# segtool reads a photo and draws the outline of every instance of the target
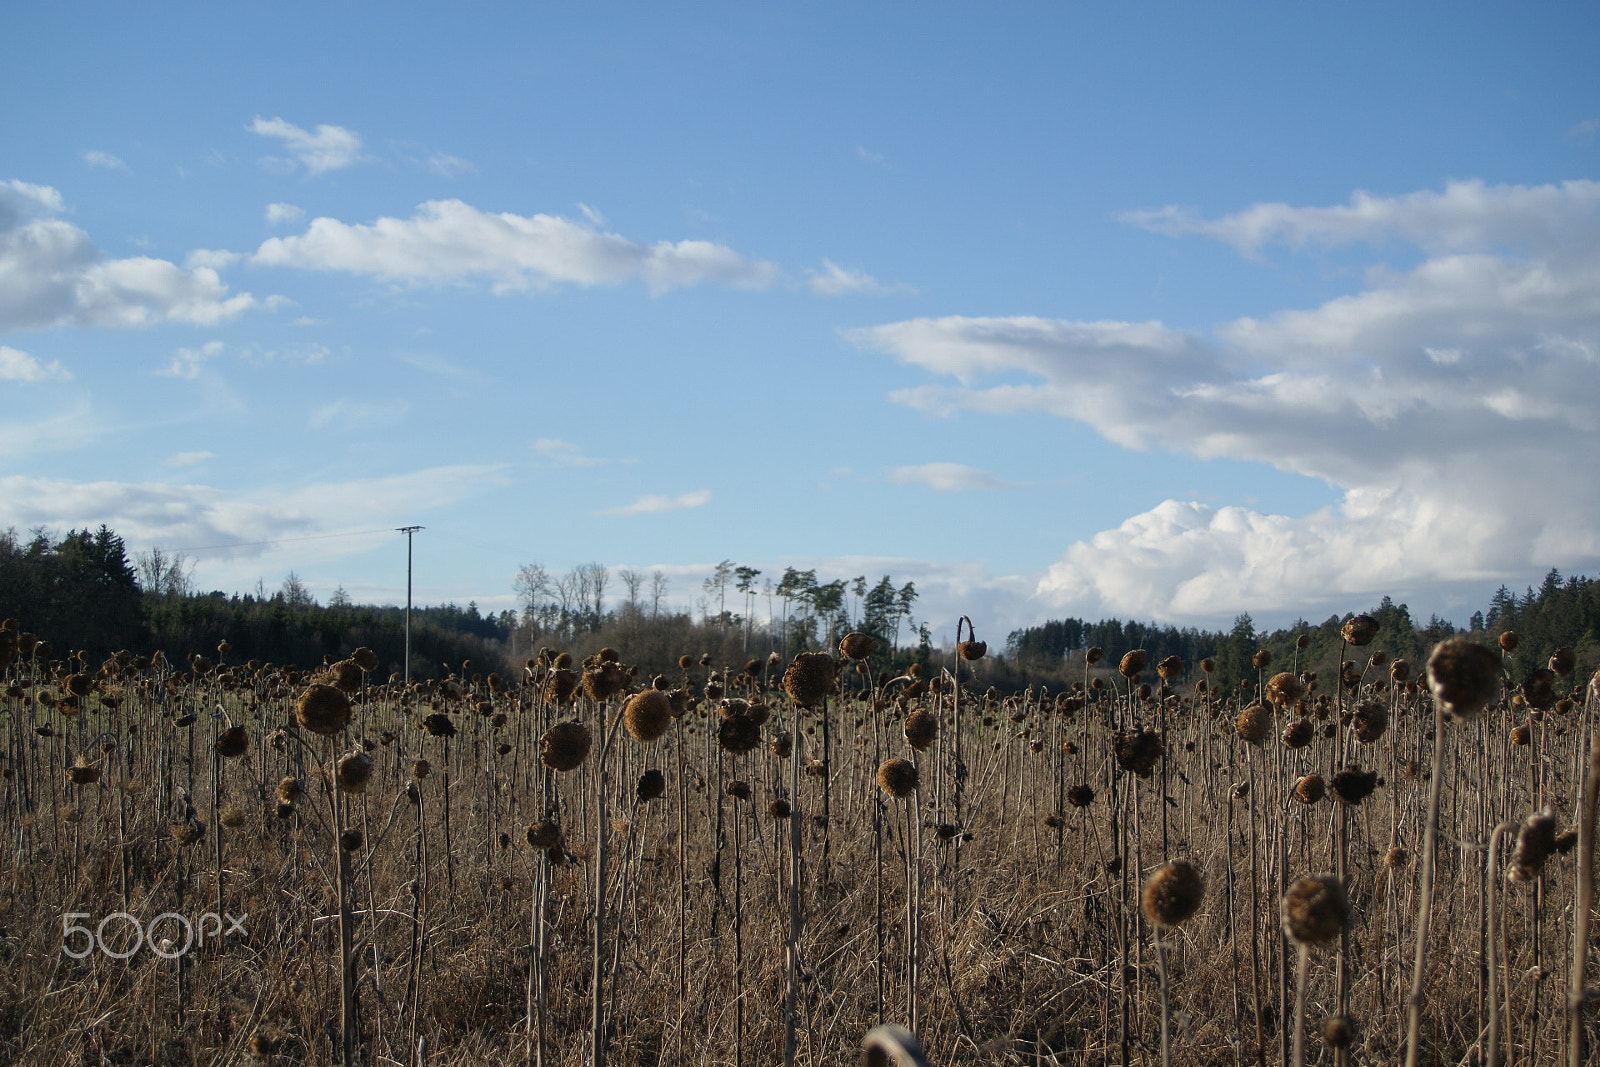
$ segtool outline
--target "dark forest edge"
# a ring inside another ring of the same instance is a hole
[[[81,649],[97,659],[122,648],[142,655],[161,648],[171,657],[210,652],[225,640],[233,658],[312,667],[366,645],[378,654],[385,674],[403,669],[405,611],[399,607],[352,604],[341,592],[319,605],[292,572],[278,590],[246,594],[191,591],[180,559],[147,552],[130,561],[123,538],[103,526],[53,539],[40,530],[25,539],[12,530],[0,532],[0,613],[52,643],[58,654]],[[710,655],[715,663],[736,664],[775,652],[785,658],[819,643],[831,647],[847,624],[875,636],[880,668],[899,668],[936,657],[925,625],[914,629],[915,642],[898,648],[894,636],[874,632],[870,617],[825,619],[825,625],[785,625],[776,633],[726,613],[699,620],[685,613],[642,609],[631,601],[587,619],[581,626],[549,627],[528,613],[479,614],[476,604],[417,607],[412,610],[412,673],[420,678],[448,674],[471,662],[476,670],[513,670],[545,644],[584,656],[608,644],[622,649],[643,671],[668,672],[681,654]],[[1207,656],[1215,660],[1214,684],[1258,680],[1252,658],[1264,648],[1281,668],[1324,670],[1334,667],[1342,650],[1340,627],[1354,612],[1262,633],[1246,613],[1226,632],[1131,621],[1062,619],[1012,631],[978,670],[982,682],[1011,690],[1038,683],[1058,687],[1083,678],[1085,649],[1099,646],[1111,664],[1132,648],[1146,649],[1151,663],[1175,654],[1191,667]],[[1600,579],[1561,575],[1553,568],[1539,585],[1518,596],[1502,586],[1464,631],[1488,641],[1511,629],[1522,638],[1514,674],[1540,667],[1557,648],[1573,647],[1585,675],[1600,661]],[[1366,611],[1380,626],[1371,648],[1420,664],[1436,642],[1462,631],[1436,616],[1419,624],[1404,605],[1385,597]]]

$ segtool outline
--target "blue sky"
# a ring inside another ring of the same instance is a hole
[[[1064,613],[1226,626],[1242,610],[1269,624],[1370,607],[1383,593],[1461,621],[1499,584],[1600,567],[1600,484],[1582,466],[1600,442],[1600,18],[1589,5],[726,5],[481,5],[453,11],[396,4],[328,5],[8,5],[0,22],[0,493],[0,529],[111,524],[133,547],[186,552],[200,587],[246,591],[295,571],[322,598],[341,585],[359,601],[404,598],[404,542],[391,528],[415,522],[418,599],[508,607],[520,564],[662,570],[687,605],[716,560],[918,582],[921,618],[946,637],[964,611],[986,636]]]

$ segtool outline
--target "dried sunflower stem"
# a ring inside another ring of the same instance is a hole
[[[1424,999],[1427,952],[1427,941],[1431,926],[1438,816],[1441,794],[1444,739],[1444,722],[1442,708],[1437,708],[1434,717],[1434,746],[1424,847],[1413,976],[1408,998],[1405,1067],[1416,1067],[1419,1061],[1421,1010]]]
[[[1580,1067],[1585,1061],[1583,1009],[1586,998],[1586,973],[1590,923],[1594,899],[1594,870],[1596,815],[1597,801],[1600,797],[1600,746],[1591,738],[1588,771],[1584,782],[1579,834],[1572,970],[1569,983],[1568,1002],[1569,1027],[1568,1050],[1570,1067]]]

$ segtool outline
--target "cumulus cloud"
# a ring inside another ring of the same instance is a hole
[[[821,270],[812,272],[807,284],[812,293],[826,296],[849,295],[882,295],[894,293],[915,293],[914,287],[900,283],[885,285],[865,272],[844,268],[825,258]]]
[[[8,346],[0,345],[0,380],[33,383],[48,381],[67,381],[72,375],[57,361],[43,362],[25,352]]]
[[[336,125],[319,124],[310,132],[277,117],[268,120],[257,115],[247,129],[261,136],[279,139],[295,161],[313,175],[349,167],[362,160],[362,138],[353,131]]]
[[[1241,608],[1359,602],[1365,597],[1600,563],[1600,482],[1575,475],[1581,459],[1600,448],[1600,240],[1600,186],[1591,182],[1525,188],[1453,182],[1445,191],[1384,199],[1356,197],[1349,208],[1255,207],[1217,221],[1188,220],[1180,232],[1205,233],[1250,252],[1269,239],[1299,244],[1399,237],[1430,253],[1410,271],[1372,270],[1360,291],[1309,308],[1232,321],[1205,333],[1175,330],[1157,322],[1077,322],[1032,318],[914,319],[855,332],[854,339],[942,379],[896,391],[895,400],[930,411],[1046,412],[1084,423],[1118,446],[1265,462],[1342,488],[1340,504],[1301,518],[1171,500],[1068,548],[1040,583],[1041,595],[1088,610],[1222,617]]]
[[[297,221],[305,215],[304,210],[296,205],[283,202],[274,202],[268,204],[265,210],[265,220],[270,224],[279,224]]]
[[[620,517],[697,508],[709,502],[712,495],[710,491],[702,489],[675,496],[651,495],[641,496],[631,504],[599,511],[596,515]]]
[[[1006,488],[1009,483],[989,472],[966,465],[950,462],[934,462],[920,465],[893,467],[888,472],[889,480],[897,484],[919,485],[939,491],[955,491]]]
[[[124,161],[112,153],[98,150],[86,150],[82,154],[85,163],[92,167],[105,169],[122,170],[128,169]]]
[[[212,325],[254,308],[275,306],[275,299],[258,300],[248,293],[231,294],[212,266],[197,265],[189,269],[152,257],[109,259],[98,250],[84,231],[54,216],[65,209],[57,190],[18,181],[0,182],[0,331],[59,325],[134,327],[166,322]]]
[[[754,289],[768,284],[777,274],[773,265],[751,260],[724,246],[697,240],[645,244],[558,216],[483,212],[457,199],[424,202],[410,219],[383,217],[370,224],[350,224],[328,217],[315,218],[303,234],[266,240],[251,258],[254,264],[363,274],[394,282],[439,284],[484,279],[498,292],[531,289],[566,283],[585,286],[612,285],[638,279],[653,293],[709,282]]]

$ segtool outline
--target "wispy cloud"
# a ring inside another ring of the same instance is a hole
[[[311,428],[323,428],[331,425],[352,428],[366,428],[391,425],[400,422],[410,410],[410,402],[402,398],[381,402],[366,402],[341,399],[319,406],[309,415],[308,424]]]
[[[595,514],[602,516],[629,516],[697,508],[709,503],[712,495],[710,491],[702,489],[675,496],[649,495],[641,496],[629,505],[601,510]]]
[[[361,137],[353,131],[336,125],[319,124],[310,132],[278,117],[266,119],[257,115],[247,129],[262,136],[280,140],[296,162],[313,175],[349,167],[363,160]]]
[[[99,150],[87,150],[82,153],[83,159],[90,167],[117,170],[128,170],[127,166],[123,160],[111,153]]]
[[[433,152],[427,157],[425,164],[428,169],[443,177],[450,178],[456,177],[464,174],[475,173],[478,169],[476,165],[465,159],[441,152]]]
[[[297,221],[305,215],[304,210],[296,205],[284,202],[274,202],[267,205],[265,211],[265,220],[270,224],[274,225]]]
[[[170,377],[188,380],[196,379],[205,363],[221,354],[224,348],[223,342],[214,340],[196,347],[179,347],[167,364],[155,372],[159,376]]]
[[[43,362],[28,353],[0,344],[0,380],[30,383],[69,380],[72,376],[58,361]]]
[[[85,481],[17,476],[0,477],[0,527],[67,529],[107,523],[134,546],[159,545],[175,550],[235,544],[241,546],[201,557],[203,561],[225,558],[257,559],[272,552],[274,539],[315,538],[359,524],[368,527],[390,527],[433,509],[448,508],[505,484],[503,464],[440,466],[378,477],[284,486],[264,486],[240,492],[198,483]],[[336,558],[367,550],[371,542],[332,539],[293,545],[297,560],[314,553],[323,558]],[[384,528],[383,537],[395,536]]]
[[[371,224],[349,224],[327,217],[314,219],[304,234],[266,240],[251,259],[257,265],[364,274],[395,282],[442,283],[478,278],[489,281],[497,293],[566,283],[586,286],[613,285],[637,279],[653,293],[704,283],[717,283],[744,288],[760,288],[778,274],[773,265],[750,259],[722,245],[693,240],[647,244],[597,230],[561,216],[483,212],[457,199],[425,202],[410,219],[384,217]]]
[[[613,462],[611,459],[586,455],[578,445],[567,441],[549,438],[541,438],[534,441],[530,447],[536,457],[547,465],[558,467],[591,467],[603,465]]]
[[[53,216],[65,210],[61,195],[53,188],[16,181],[0,182],[0,293],[0,331],[59,325],[134,327],[166,322],[209,325],[230,319],[250,309],[277,306],[276,298],[258,300],[248,293],[231,294],[212,267],[185,269],[165,260],[142,256],[122,259],[106,259],[83,230]]]
[[[855,150],[859,159],[870,165],[885,168],[889,166],[887,159],[881,154],[872,151],[863,146],[858,145]]]
[[[1576,123],[1566,131],[1565,135],[1568,140],[1577,143],[1585,143],[1592,142],[1600,128],[1600,118],[1589,118]]]
[[[901,283],[886,285],[863,271],[844,268],[825,258],[821,271],[811,271],[807,284],[810,290],[818,295],[833,296],[857,294],[862,295],[883,295],[899,293],[916,293],[914,287]]]
[[[966,465],[950,462],[935,462],[919,465],[893,467],[888,472],[888,479],[896,484],[919,485],[943,492],[1008,488],[1011,484],[989,472]]]
[[[172,455],[163,461],[166,466],[174,468],[184,468],[198,465],[214,457],[215,453],[208,451],[182,451]]]

